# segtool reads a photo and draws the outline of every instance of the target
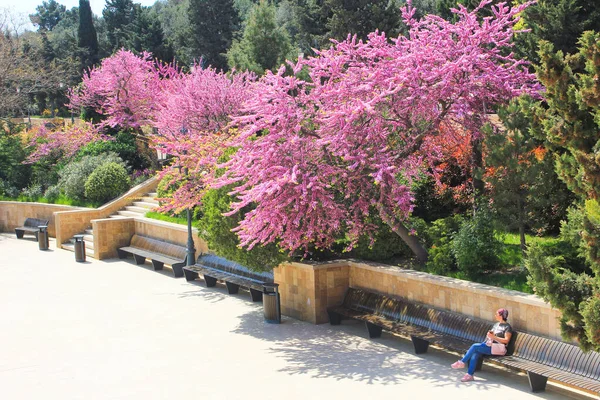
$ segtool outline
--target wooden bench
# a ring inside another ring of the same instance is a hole
[[[117,250],[119,258],[124,259],[131,253],[137,265],[144,264],[146,259],[150,259],[155,271],[162,270],[164,264],[171,265],[175,277],[180,277],[184,276],[182,268],[186,263],[186,247],[168,242],[158,239],[135,234],[132,238],[129,246],[119,248]]]
[[[192,281],[196,279],[202,274],[207,287],[214,287],[218,280],[225,282],[229,294],[237,294],[240,286],[249,289],[252,301],[262,301],[263,284],[268,283],[273,283],[273,276],[272,272],[260,272],[252,271],[241,265],[221,257],[210,254],[204,254],[199,256],[194,266],[185,266],[183,270],[187,281]]]
[[[341,306],[334,307],[327,309],[331,325],[338,325],[344,317],[363,321],[371,338],[380,337],[382,329],[410,338],[417,354],[425,353],[430,343],[462,354],[474,343],[483,342],[492,323],[472,318],[456,313],[437,309],[401,298],[387,296],[359,289],[350,288]],[[577,346],[559,341],[522,332],[514,332],[508,347],[508,355],[503,357],[489,356],[485,360],[527,373],[532,392],[544,391],[548,379],[593,392],[600,393],[600,353],[594,352],[585,353]]]
[[[23,226],[15,228],[15,232],[18,239],[23,238],[25,233],[29,234],[33,234],[38,241],[39,226],[48,226],[50,220],[46,220],[34,218],[26,218]]]

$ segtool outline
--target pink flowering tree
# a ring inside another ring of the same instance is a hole
[[[67,160],[76,154],[79,149],[89,143],[104,140],[111,140],[111,138],[101,134],[95,126],[89,123],[78,125],[70,125],[56,129],[49,129],[44,126],[35,129],[29,136],[29,146],[32,151],[24,163],[32,164],[45,159],[54,162],[58,162],[63,160]]]
[[[390,41],[383,33],[373,32],[366,43],[351,38],[292,66],[295,75],[286,75],[283,67],[276,73],[269,73],[252,87],[252,98],[245,104],[245,114],[235,119],[239,134],[233,142],[240,149],[226,165],[227,173],[215,182],[216,186],[236,183],[232,214],[250,205],[252,209],[236,229],[242,245],[248,247],[274,242],[290,250],[330,246],[344,233],[354,244],[360,235],[373,233],[376,228],[370,222],[369,215],[374,211],[410,246],[419,261],[426,262],[427,252],[406,226],[412,207],[411,182],[417,174],[427,170],[443,154],[448,135],[477,135],[489,110],[523,93],[535,94],[540,90],[534,76],[510,51],[513,29],[519,14],[528,4],[512,8],[500,4],[492,8],[493,17],[477,19],[479,8],[469,12],[463,7],[455,11],[459,21],[452,23],[434,15],[418,21],[413,18],[415,10],[409,6],[402,9],[404,19],[410,28],[408,35]],[[308,73],[309,79],[300,79],[302,69]],[[479,7],[487,6],[490,1],[484,0]]]
[[[196,67],[188,74],[182,74],[170,80],[158,97],[155,115],[155,132],[151,137],[154,146],[174,157],[181,170],[171,168],[162,172],[163,176],[167,175],[171,176],[172,183],[178,182],[179,187],[173,194],[172,198],[164,199],[164,210],[172,210],[176,212],[199,205],[207,186],[207,178],[211,176],[219,158],[231,143],[231,138],[235,136],[235,130],[230,128],[231,117],[240,115],[243,102],[249,97],[249,85],[254,79],[253,74],[232,72],[229,76],[212,68],[204,69]]]
[[[152,123],[157,107],[156,100],[172,78],[176,78],[181,73],[175,66],[162,63],[153,59],[150,53],[145,52],[138,56],[127,50],[120,50],[114,55],[103,60],[101,65],[91,70],[85,74],[81,85],[70,92],[70,104],[71,108],[90,107],[107,118],[102,124],[110,127],[137,128]]]

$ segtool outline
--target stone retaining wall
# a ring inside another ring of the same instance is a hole
[[[0,232],[13,232],[16,227],[22,226],[26,218],[35,218],[50,220],[48,230],[49,236],[56,237],[56,223],[54,213],[59,211],[64,212],[86,212],[90,209],[61,205],[38,203],[0,201]]]
[[[283,313],[292,317],[318,324],[328,322],[326,308],[341,304],[347,287],[361,288],[384,294],[402,297],[439,308],[453,311],[492,322],[495,311],[502,306],[510,311],[509,321],[516,329],[561,340],[559,323],[560,311],[554,309],[537,296],[466,281],[383,265],[357,262],[348,260],[313,265],[298,263],[290,263],[284,264],[275,269],[275,282],[280,283],[281,307]]]

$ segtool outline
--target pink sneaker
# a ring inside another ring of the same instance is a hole
[[[459,360],[451,365],[451,368],[456,369],[466,368],[465,367],[465,363]]]
[[[467,382],[475,380],[473,376],[469,374],[465,374],[461,380],[461,382]]]

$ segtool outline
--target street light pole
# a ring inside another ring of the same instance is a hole
[[[187,255],[186,260],[187,258],[187,266],[195,265],[195,248],[192,233],[192,216],[191,207],[188,207],[186,211],[187,211],[187,227],[188,233],[187,250],[186,248]],[[180,134],[186,134],[188,131],[184,124],[180,130]],[[186,166],[183,170],[186,178],[188,178],[189,172]],[[184,149],[184,155],[186,154]]]
[[[193,239],[192,234],[191,209],[189,207],[187,210],[187,220],[188,238],[187,247],[186,252],[187,250],[187,266],[195,265],[195,248]]]

